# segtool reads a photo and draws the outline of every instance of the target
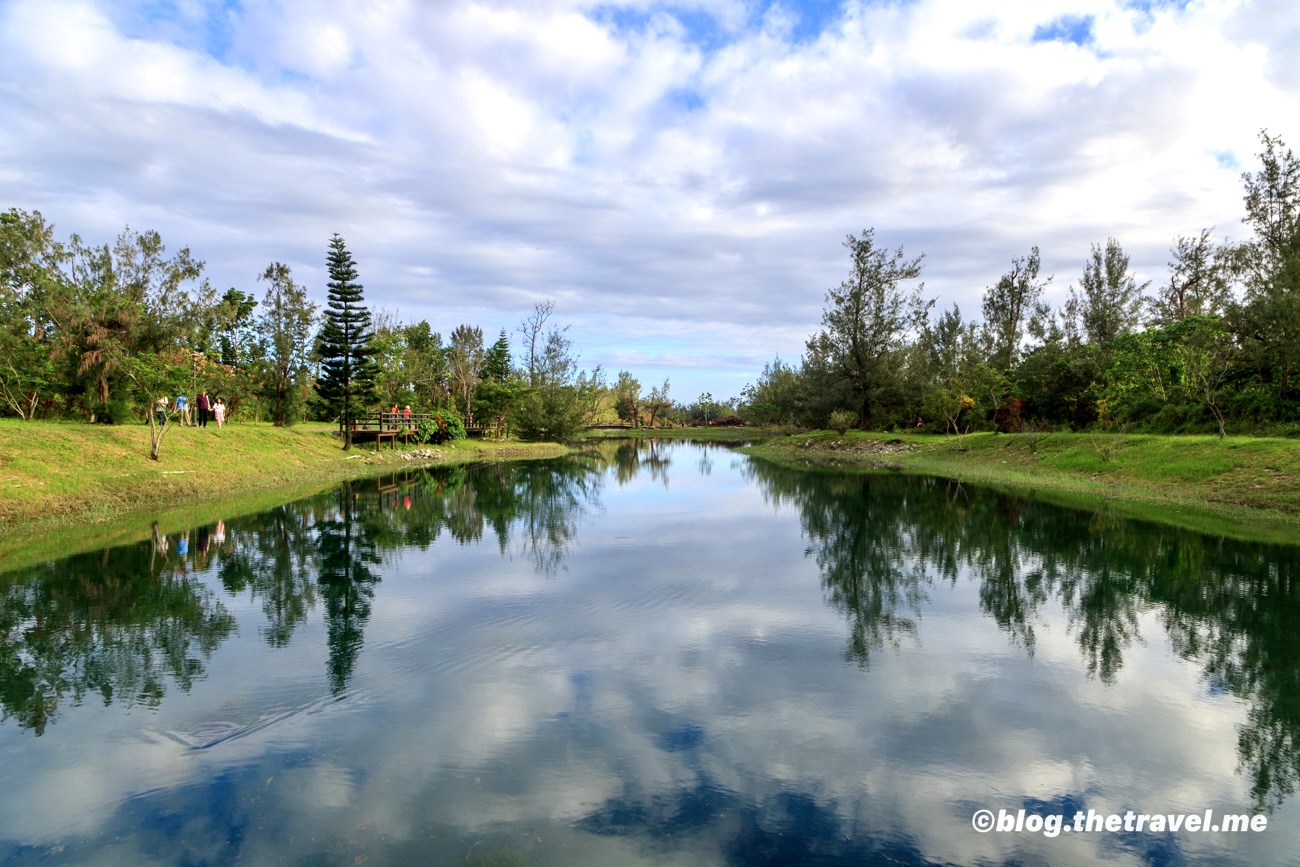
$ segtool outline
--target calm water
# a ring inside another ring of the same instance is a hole
[[[478,865],[795,864],[1300,864],[1300,594],[1297,549],[1234,542],[1060,508],[943,481],[807,473],[776,468],[713,445],[606,443],[590,454],[565,460],[400,474],[182,534],[0,574],[0,862],[26,864],[467,864]],[[1050,816],[1199,813],[1265,814],[1265,832],[1042,831]],[[980,809],[1028,816],[1020,831],[977,833],[971,818]]]

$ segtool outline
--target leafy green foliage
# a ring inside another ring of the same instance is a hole
[[[856,410],[863,423],[880,422],[890,413],[890,406],[903,402],[901,364],[908,336],[922,326],[933,301],[923,300],[921,283],[909,288],[904,284],[920,278],[922,257],[906,259],[901,247],[891,255],[875,244],[873,230],[867,229],[858,237],[848,236],[843,244],[850,252],[850,276],[837,288],[828,290],[821,331],[808,340],[805,372],[813,377],[814,416],[824,420],[835,407]]]
[[[1019,359],[1023,334],[1028,317],[1037,309],[1042,292],[1051,278],[1039,281],[1040,256],[1038,247],[1034,247],[1028,257],[1012,259],[1012,269],[1002,276],[996,285],[985,291],[982,304],[984,324],[991,347],[990,363],[999,370],[1012,370]]]
[[[842,435],[851,427],[855,425],[857,420],[856,416],[851,412],[843,410],[836,410],[831,413],[829,421],[829,427]]]
[[[316,305],[308,299],[305,289],[294,281],[288,266],[274,261],[259,277],[269,285],[262,304],[263,314],[256,323],[261,340],[258,373],[260,393],[267,400],[271,421],[278,426],[291,425],[302,418],[305,408],[307,390],[312,384],[310,365],[310,336],[316,320]]]
[[[446,412],[438,412],[427,418],[421,419],[416,428],[415,437],[417,442],[422,443],[441,444],[452,441],[466,438],[467,434],[463,419],[454,413]]]
[[[1141,322],[1142,294],[1148,283],[1139,285],[1129,269],[1129,258],[1115,238],[1109,238],[1104,248],[1096,244],[1092,245],[1090,257],[1086,263],[1078,284],[1071,288],[1070,298],[1066,306],[1066,314],[1071,326],[1078,329],[1082,338],[1092,345],[1105,347],[1119,337],[1135,330]]]
[[[552,328],[546,335],[542,349],[531,357],[530,388],[517,402],[512,412],[512,426],[522,439],[533,441],[571,442],[577,439],[590,424],[599,391],[603,386],[598,369],[591,374],[579,372],[571,340],[565,336],[565,329]],[[528,338],[530,326],[537,325],[536,319],[544,312],[549,316],[550,308],[539,308],[537,314],[520,328]]]

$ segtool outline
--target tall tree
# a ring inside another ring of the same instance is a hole
[[[614,406],[616,414],[620,420],[635,427],[639,427],[641,418],[641,385],[631,372],[622,369],[618,374],[614,389]]]
[[[364,306],[363,286],[357,282],[358,274],[354,262],[341,237],[336,233],[331,240],[327,259],[329,276],[327,309],[318,342],[318,351],[322,361],[322,376],[316,385],[319,398],[331,414],[337,414],[343,431],[345,450],[350,449],[352,442],[352,426],[358,415],[377,399],[375,389],[378,372],[374,359],[373,334],[370,311]]]
[[[903,285],[920,277],[922,256],[907,260],[900,246],[892,255],[875,245],[872,229],[867,229],[858,237],[848,235],[843,245],[850,251],[850,276],[835,289],[827,290],[822,331],[809,340],[805,366],[814,369],[816,377],[825,380],[820,391],[836,404],[826,409],[849,409],[857,413],[863,426],[893,403],[899,402],[900,365],[896,363],[909,334],[922,326],[933,303],[922,298],[923,283],[910,287]]]
[[[502,328],[496,341],[486,352],[482,370],[482,376],[484,380],[504,382],[510,378],[512,371],[511,356],[509,340],[506,330]]]
[[[47,300],[47,311],[61,338],[61,355],[71,368],[69,375],[71,390],[78,392],[90,391],[97,399],[90,412],[95,417],[124,422],[127,412],[122,396],[109,400],[124,377],[120,365],[124,359],[143,354],[162,352],[182,342],[193,324],[193,301],[186,285],[200,278],[204,263],[193,258],[187,247],[169,259],[164,257],[166,250],[157,232],[138,233],[126,228],[113,246],[86,247],[75,233],[69,241],[65,280],[59,280]]]
[[[411,380],[406,369],[407,356],[406,335],[408,329],[398,321],[395,313],[381,308],[372,311],[372,321],[374,360],[378,370],[377,385],[377,395],[381,408],[412,403],[415,398]]]
[[[549,299],[543,302],[537,302],[534,307],[534,312],[518,326],[517,331],[521,334],[524,347],[524,364],[527,371],[529,387],[538,387],[539,370],[549,337],[545,338],[546,324],[553,314],[556,301]]]
[[[1129,258],[1115,238],[1109,238],[1104,247],[1094,243],[1078,285],[1072,288],[1066,313],[1087,342],[1104,348],[1119,336],[1133,332],[1140,324],[1143,293],[1150,281],[1139,285],[1129,269]]]
[[[1244,283],[1244,301],[1233,317],[1238,332],[1265,379],[1275,384],[1279,403],[1289,400],[1291,376],[1300,364],[1300,162],[1280,138],[1260,132],[1264,149],[1259,155],[1263,167],[1256,173],[1244,173],[1246,216],[1243,220],[1254,229],[1255,238],[1237,248],[1235,261]]]
[[[508,416],[529,387],[512,368],[509,339],[506,331],[503,327],[496,342],[486,351],[482,369],[482,378],[474,393],[474,399],[485,421],[490,420],[498,436],[505,436]]]
[[[590,377],[579,372],[571,340],[564,336],[568,328],[552,328],[547,332],[544,345],[533,354],[530,389],[516,407],[516,428],[524,439],[563,442],[573,441],[589,423],[592,391],[599,388],[599,374]],[[544,312],[549,315],[549,305],[538,305],[534,314],[521,329],[529,327]]]
[[[447,348],[442,345],[441,335],[433,330],[426,320],[405,327],[405,338],[406,354],[404,364],[408,379],[417,396],[428,408],[437,408],[445,406],[449,396],[448,377]]]
[[[1210,315],[1223,315],[1231,296],[1224,250],[1211,241],[1211,229],[1203,229],[1196,237],[1180,236],[1171,251],[1168,283],[1159,289],[1151,304],[1151,323],[1158,326],[1171,325],[1193,316]]]
[[[472,399],[475,388],[481,380],[485,356],[482,328],[463,324],[453,330],[450,336],[451,343],[449,357],[451,378],[455,389],[462,402],[462,412],[468,421],[472,416]]]
[[[645,401],[644,406],[647,413],[647,426],[653,428],[660,419],[672,406],[669,396],[670,388],[670,379],[666,377],[662,385],[653,387]]]
[[[1052,277],[1039,281],[1040,263],[1039,248],[1035,246],[1028,257],[1013,258],[1011,270],[1004,274],[995,286],[985,290],[982,308],[985,328],[992,346],[991,362],[996,369],[1005,372],[1011,370],[1018,361],[1026,321],[1035,310],[1040,296]]]
[[[263,315],[256,321],[265,365],[261,378],[262,393],[268,399],[272,423],[277,426],[291,425],[301,417],[305,397],[302,385],[307,378],[312,347],[311,336],[316,318],[316,305],[308,299],[305,289],[294,281],[289,266],[279,262],[272,262],[258,279],[268,282],[268,287],[262,305]]]
[[[252,340],[250,333],[253,325],[252,313],[259,303],[251,294],[231,287],[224,294],[215,309],[220,334],[219,341],[221,363],[229,368],[241,367],[249,363]]]
[[[25,419],[33,419],[42,401],[50,399],[54,393],[57,379],[52,357],[55,347],[55,332],[44,309],[54,286],[61,279],[60,264],[65,259],[64,246],[53,239],[53,229],[39,213],[12,209],[0,215],[0,412],[12,412]]]

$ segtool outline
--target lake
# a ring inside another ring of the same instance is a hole
[[[786,469],[719,445],[613,440],[564,459],[413,471],[355,483],[265,512],[0,574],[0,862],[18,864],[595,865],[1300,864],[1300,551],[1077,511],[942,479]]]

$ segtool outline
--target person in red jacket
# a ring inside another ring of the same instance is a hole
[[[211,407],[206,391],[201,391],[196,398],[195,404],[198,414],[197,426],[206,428]]]

